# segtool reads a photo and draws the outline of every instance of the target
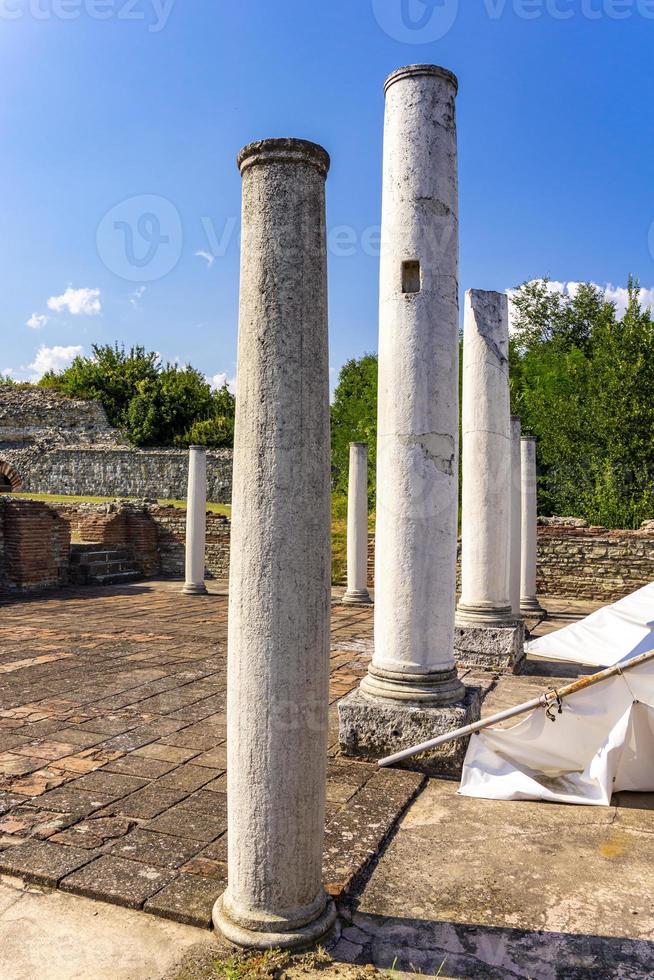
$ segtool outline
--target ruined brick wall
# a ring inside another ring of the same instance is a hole
[[[184,577],[186,512],[178,508],[138,502],[46,504],[7,496],[0,498],[0,591],[50,588],[67,584],[69,580],[71,541],[124,548],[144,576]],[[208,512],[205,560],[206,578],[227,579],[229,570],[230,521],[225,517]]]
[[[543,595],[573,596],[609,602],[617,600],[654,580],[654,527],[649,521],[639,530],[609,530],[599,527],[570,526],[558,523],[538,527],[538,550],[537,591]]]
[[[64,585],[69,581],[71,528],[67,521],[46,505],[35,501],[16,501],[10,498],[0,499],[0,522],[2,526],[2,573],[0,581],[4,590],[36,590]]]
[[[156,507],[150,504],[147,509],[150,517],[156,526],[161,575],[179,578],[184,577],[185,559],[185,531],[186,515],[184,511],[173,507]],[[228,578],[229,568],[230,540],[230,521],[224,516],[208,512],[206,516],[207,524],[205,558],[205,567],[208,577],[219,579]]]

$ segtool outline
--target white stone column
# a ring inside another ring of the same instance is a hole
[[[371,605],[371,599],[367,588],[368,572],[368,448],[366,443],[350,443],[349,468],[347,526],[347,589],[342,601],[345,605]]]
[[[328,379],[325,187],[329,156],[320,146],[302,140],[274,139],[248,145],[237,159],[242,176],[242,228],[238,364],[238,395],[235,429],[228,637],[228,887],[214,909],[214,923],[233,943],[260,948],[306,944],[325,934],[335,919],[334,904],[324,891],[321,878],[324,823],[328,712],[328,681],[331,581],[329,399]]]
[[[208,593],[204,583],[205,567],[206,513],[206,449],[200,446],[191,446],[189,450],[189,463],[186,520],[185,561],[185,583],[182,592],[188,595],[202,595]]]
[[[532,437],[521,437],[522,516],[521,527],[521,595],[520,602],[522,615],[526,618],[542,617],[545,612],[538,601],[536,591],[537,565],[537,482],[536,459],[536,440]]]
[[[453,654],[458,478],[458,192],[455,108],[457,80],[447,69],[429,65],[416,65],[398,69],[386,81],[381,242],[374,646],[373,662],[359,690],[339,704],[341,746],[347,754],[375,757],[426,733],[465,714],[466,689],[458,678]]]
[[[522,512],[521,489],[521,423],[519,418],[511,417],[511,481],[510,504],[511,521],[509,559],[509,595],[513,618],[518,621],[521,617],[520,595],[521,591],[521,530]]]
[[[462,513],[461,598],[457,608],[456,626],[504,626],[513,619],[509,597],[509,564],[511,445],[508,361],[508,297],[503,293],[480,290],[468,290],[465,300],[463,359],[462,457]]]

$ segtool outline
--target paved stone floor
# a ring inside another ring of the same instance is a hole
[[[0,871],[35,883],[149,912],[197,926],[209,926],[212,904],[226,885],[226,748],[225,741],[226,589],[212,584],[208,597],[180,596],[179,583],[150,582],[128,587],[67,590],[4,605],[0,614]],[[337,898],[375,853],[424,779],[414,773],[379,771],[375,765],[336,760],[336,701],[358,683],[370,655],[371,612],[335,606],[331,659],[331,741],[328,773],[325,878],[329,891]]]
[[[177,582],[148,582],[120,588],[65,590],[0,607],[0,872],[59,898],[52,908],[61,916],[73,893],[205,928],[226,876],[225,707],[226,589],[212,582],[209,597],[182,597]],[[650,795],[620,794],[610,809],[492,802],[457,797],[455,783],[337,758],[335,703],[357,684],[371,656],[372,611],[334,605],[331,662],[331,718],[325,880],[339,903],[344,929],[332,950],[337,959],[446,977],[644,977],[654,975],[654,819]],[[529,663],[527,676],[467,675],[467,683],[483,680],[488,690],[485,713],[519,702],[572,670],[540,661]],[[549,599],[550,619],[534,627],[538,635],[589,613],[593,604]],[[111,918],[122,911],[88,903]],[[6,941],[5,912],[0,917],[0,945]]]

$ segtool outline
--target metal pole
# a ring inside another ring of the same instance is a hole
[[[379,767],[387,767],[423,752],[474,733],[504,720],[524,714],[541,706],[550,711],[554,705],[561,712],[561,703],[565,698],[582,690],[595,685],[609,678],[626,672],[644,663],[654,659],[654,649],[637,657],[632,660],[583,677],[560,689],[552,689],[531,700],[431,740],[416,746],[401,751],[378,761]]]

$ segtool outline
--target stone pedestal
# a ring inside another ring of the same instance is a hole
[[[346,756],[378,760],[413,745],[417,745],[471,723],[479,719],[481,703],[479,688],[468,687],[462,701],[449,706],[423,706],[409,703],[400,705],[386,698],[371,697],[361,688],[353,692],[339,703],[339,736],[342,750]],[[434,774],[459,777],[467,749],[467,739],[460,739],[401,763],[400,767]]]
[[[347,526],[347,590],[341,601],[346,605],[371,605],[371,599],[367,588],[368,570],[368,446],[364,443],[350,443]]]
[[[511,477],[510,500],[510,536],[509,559],[509,596],[513,619],[517,621],[521,619],[520,589],[521,581],[521,530],[522,512],[521,489],[521,423],[519,418],[511,417]]]
[[[459,667],[480,667],[490,670],[518,672],[525,655],[524,648],[525,629],[521,619],[501,626],[490,626],[486,625],[455,627],[455,640],[456,662]]]
[[[228,888],[214,908],[213,923],[228,939],[240,945],[261,948],[302,946],[321,938],[335,921],[335,906],[323,888],[321,876],[324,826],[328,715],[328,681],[331,580],[329,415],[325,206],[324,184],[330,158],[320,146],[301,140],[279,139],[250,144],[238,155],[243,184],[237,404],[235,434],[228,638]]]
[[[532,437],[522,437],[521,442],[522,516],[521,525],[521,597],[520,601],[521,613],[525,618],[542,618],[547,614],[538,601],[536,592],[537,570],[537,482],[536,459],[536,440]]]
[[[204,581],[205,565],[206,521],[206,449],[200,446],[191,446],[189,452],[188,489],[187,496],[185,555],[185,582],[182,592],[186,595],[205,595],[207,591]]]
[[[441,707],[449,725],[455,704],[462,718],[470,699],[457,675],[453,653],[458,477],[458,209],[455,107],[457,80],[449,71],[429,64],[400,68],[386,80],[381,246],[375,586],[374,658],[359,691],[339,704],[340,740],[344,752],[378,758],[434,731]],[[382,717],[386,719],[382,732],[376,731]]]

